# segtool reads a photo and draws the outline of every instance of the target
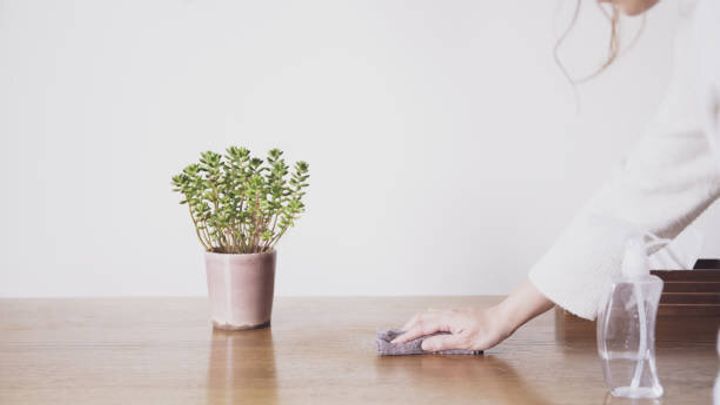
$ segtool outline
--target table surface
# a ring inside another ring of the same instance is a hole
[[[478,357],[445,357],[439,356],[377,357],[374,348],[375,330],[400,324],[416,311],[431,307],[437,308],[490,305],[497,297],[370,297],[364,298],[276,298],[272,329],[235,332],[214,331],[209,324],[207,302],[201,298],[40,299],[0,299],[0,404],[72,403],[76,404],[129,403],[202,403],[219,404],[250,403],[410,403],[573,404],[630,403],[607,396],[595,347],[594,323],[568,318],[552,310],[529,324],[504,343]],[[658,323],[657,349],[659,373],[666,392],[662,404],[711,403],[712,389],[719,368],[715,348],[718,320],[708,318],[674,319]]]

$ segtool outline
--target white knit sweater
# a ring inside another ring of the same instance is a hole
[[[674,238],[720,196],[720,42],[720,0],[698,0],[691,8],[684,10],[683,21],[676,40],[674,75],[666,97],[647,133],[634,148],[621,172],[600,190],[582,210],[555,244],[530,271],[529,279],[543,294],[558,305],[583,318],[594,319],[602,296],[607,292],[613,277],[620,273],[624,241],[618,229],[597,218],[613,218],[652,232],[661,237]]]

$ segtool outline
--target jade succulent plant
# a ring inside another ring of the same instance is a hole
[[[172,177],[173,190],[182,194],[183,198],[180,204],[187,204],[198,238],[206,251],[221,253],[259,253],[273,250],[276,243],[290,229],[305,210],[303,201],[309,182],[309,165],[303,161],[297,161],[291,171],[283,156],[283,151],[271,148],[265,159],[252,156],[246,147],[228,147],[224,155],[210,151],[202,152],[198,163],[193,163],[185,167],[182,172]]]

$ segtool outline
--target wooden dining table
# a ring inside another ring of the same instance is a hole
[[[415,312],[429,308],[479,307],[498,302],[499,296],[464,297],[276,297],[271,328],[232,332],[213,330],[208,318],[208,304],[205,298],[140,298],[0,299],[0,404],[279,404],[290,403],[323,404],[610,404],[641,403],[686,404],[710,404],[719,366],[716,348],[718,319],[709,317],[676,317],[659,319],[657,331],[657,364],[666,395],[658,401],[633,402],[608,396],[596,348],[594,323],[551,311],[522,327],[511,338],[480,356],[431,356],[379,357],[373,341],[377,330],[400,325]]]

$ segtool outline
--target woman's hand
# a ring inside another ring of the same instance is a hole
[[[402,329],[406,332],[394,339],[392,343],[403,343],[424,336],[440,332],[446,332],[450,334],[436,336],[425,339],[422,343],[423,350],[432,352],[453,349],[485,350],[498,344],[511,334],[512,328],[500,314],[498,305],[484,309],[475,309],[431,310],[415,315]]]
[[[393,343],[403,343],[424,336],[444,331],[448,334],[431,337],[424,340],[422,344],[422,349],[428,351],[437,351],[453,349],[486,350],[500,343],[512,334],[515,330],[534,317],[552,308],[554,304],[539,292],[530,282],[526,281],[500,303],[489,308],[479,309],[430,310],[415,316],[403,327],[404,333],[393,340]]]

